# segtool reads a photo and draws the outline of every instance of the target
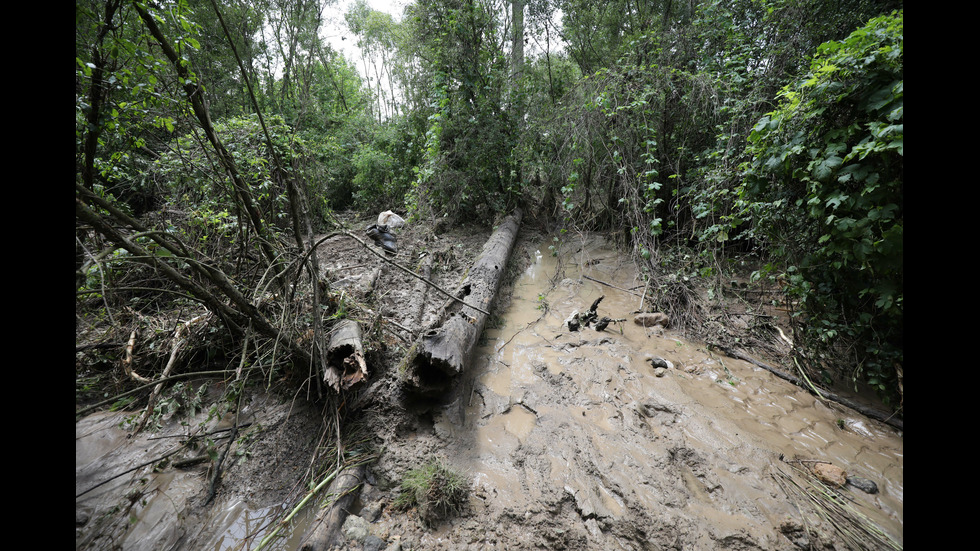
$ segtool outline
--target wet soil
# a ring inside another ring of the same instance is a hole
[[[633,314],[650,304],[633,263],[598,235],[566,239],[558,258],[549,254],[553,236],[526,228],[514,249],[507,279],[475,359],[450,394],[437,401],[412,399],[401,383],[397,367],[416,333],[436,320],[445,297],[388,264],[347,236],[338,236],[322,244],[320,262],[335,288],[368,305],[356,314],[382,324],[381,348],[372,354],[371,377],[364,388],[363,426],[379,458],[368,467],[341,549],[847,549],[846,539],[793,486],[802,482],[787,460],[826,461],[876,483],[879,492],[870,494],[849,486],[831,489],[900,547],[903,540],[903,436],[892,428],[820,399],[747,362],[726,357],[670,327],[642,327],[632,322]],[[212,503],[205,505],[208,464],[178,470],[167,464],[141,468],[76,498],[76,549],[255,549],[262,534],[305,493],[311,461],[324,435],[324,413],[302,395],[267,392],[250,396],[239,422],[245,435]],[[174,448],[173,437],[204,421],[173,419],[155,432],[129,439],[119,424],[125,413],[99,413],[76,422],[76,494]],[[393,259],[452,291],[493,228],[473,225],[442,233],[430,227],[409,226],[398,231],[399,252]],[[435,457],[470,477],[471,491],[462,512],[434,524],[423,523],[416,511],[395,507],[399,483],[406,472]],[[583,311],[602,295],[598,315],[618,319],[601,332],[589,327],[573,333],[564,322],[574,310]],[[312,528],[315,509],[297,518],[270,549],[297,550]],[[779,354],[781,340],[776,331],[764,354],[770,361]],[[209,421],[210,431],[229,427],[232,419]],[[655,358],[665,359],[669,368],[654,367]],[[371,223],[354,219],[354,229]]]

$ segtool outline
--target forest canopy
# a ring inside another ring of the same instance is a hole
[[[574,229],[608,232],[632,250],[664,301],[687,301],[691,279],[723,283],[734,258],[751,258],[754,279],[778,281],[794,297],[798,364],[813,377],[870,384],[899,412],[902,404],[903,332],[903,3],[894,1],[848,0],[797,2],[786,0],[625,1],[541,0],[414,0],[399,14],[379,12],[360,0],[348,4],[340,22],[359,53],[348,59],[323,36],[333,0],[76,0],[76,312],[118,325],[121,311],[203,307],[217,316],[225,329],[219,347],[236,348],[248,334],[282,346],[282,361],[316,370],[324,361],[317,349],[298,346],[296,337],[338,310],[323,307],[315,259],[315,235],[338,230],[334,213],[350,209],[373,212],[392,209],[411,219],[491,222],[520,205],[558,233]],[[679,320],[694,331],[700,322],[694,313]]]

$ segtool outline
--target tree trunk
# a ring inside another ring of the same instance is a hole
[[[341,539],[341,530],[349,511],[359,495],[365,468],[363,463],[346,468],[328,488],[327,495],[337,496],[336,501],[317,515],[316,527],[307,540],[301,545],[301,551],[328,551],[343,543]]]
[[[512,12],[512,22],[513,26],[512,33],[512,77],[515,83],[519,82],[523,78],[524,56],[524,0],[512,0],[511,6]]]
[[[464,371],[468,365],[486,321],[487,315],[456,301],[449,301],[443,309],[441,325],[425,333],[415,345],[407,362],[407,381],[416,393],[426,396],[440,395],[451,386],[454,377]],[[456,297],[485,311],[489,309],[499,288],[521,222],[522,212],[518,209],[504,220],[488,241],[456,293]]]

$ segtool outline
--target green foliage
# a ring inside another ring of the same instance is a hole
[[[410,25],[416,39],[414,55],[428,67],[421,82],[426,93],[424,158],[418,167],[411,200],[420,208],[431,207],[437,216],[482,213],[486,215],[505,210],[518,197],[519,185],[512,161],[512,153],[517,142],[518,116],[513,109],[506,109],[506,93],[514,87],[509,83],[507,59],[499,45],[498,25],[490,5],[480,0],[422,0],[409,7]]]
[[[115,9],[115,4],[81,1],[76,3],[76,174],[80,182],[91,190],[102,185],[103,194],[124,205],[126,209],[139,213],[158,206],[152,190],[139,176],[149,163],[146,152],[172,136],[179,124],[180,109],[174,110],[167,91],[177,85],[166,61],[154,53],[152,40],[143,30],[142,24],[130,9]],[[190,35],[194,28],[178,5],[169,17],[172,22],[186,26]],[[192,35],[177,43],[186,52],[198,45]]]
[[[264,132],[256,116],[243,116],[215,122],[215,131],[233,158],[240,173],[251,189],[260,208],[267,220],[281,228],[288,227],[287,177],[305,182],[310,205],[321,205],[333,199],[339,181],[349,182],[353,175],[347,153],[332,138],[308,132],[299,135],[279,116],[266,117],[265,121],[276,153],[290,172],[284,175],[274,170]],[[223,169],[213,163],[208,144],[203,144],[194,133],[178,137],[170,150],[162,153],[144,177],[157,183],[168,203],[189,209],[190,225],[201,230],[200,238],[211,236],[232,236],[237,229],[237,209],[230,192],[231,183]],[[338,161],[347,166],[334,166]]]
[[[398,117],[383,124],[371,124],[362,134],[361,143],[357,146],[352,159],[355,175],[353,179],[354,197],[355,204],[360,208],[371,210],[400,207],[404,203],[406,193],[410,190],[413,173],[408,167],[414,165],[419,157],[418,147],[412,131],[404,117]]]
[[[469,482],[463,474],[436,459],[434,459],[406,473],[400,485],[400,492],[395,502],[396,507],[405,508],[416,507],[422,520],[431,525],[461,511],[465,503],[469,490]]]
[[[172,149],[161,154],[152,167],[150,177],[161,184],[164,194],[172,203],[190,206],[203,217],[206,224],[220,220],[223,212],[236,209],[229,192],[231,184],[222,167],[214,163],[209,144],[201,142],[200,137],[194,133],[188,133],[178,138],[174,143]],[[256,117],[242,117],[215,122],[215,130],[234,160],[244,178],[255,190],[266,208],[272,197],[281,206],[283,199],[281,186],[273,183],[267,148],[264,143],[264,135]],[[267,121],[280,153],[289,153],[280,139],[290,131],[280,119],[273,118]]]
[[[288,228],[286,182],[300,181],[314,210],[406,208],[416,216],[487,219],[521,201],[558,212],[570,226],[610,229],[630,241],[651,272],[671,270],[677,282],[717,276],[722,265],[713,255],[752,251],[770,274],[784,273],[810,320],[809,341],[824,353],[847,346],[865,378],[879,387],[893,384],[891,364],[901,364],[903,115],[901,15],[878,19],[848,37],[853,29],[901,4],[890,0],[710,0],[695,3],[562,0],[527,0],[527,59],[518,72],[509,62],[509,14],[488,0],[418,0],[408,5],[403,20],[354,2],[344,19],[364,52],[352,63],[321,41],[320,2],[218,2],[229,38],[208,0],[169,0],[147,6],[191,73],[181,76],[203,84],[213,122],[258,205],[265,226]],[[218,166],[173,68],[128,3],[76,1],[76,169],[78,181],[130,214],[156,216],[162,231],[181,232],[187,243],[212,253],[249,236],[225,170]],[[84,271],[77,246],[78,281],[111,302],[102,284],[122,281],[116,260]],[[264,112],[285,174],[276,172],[254,110]]]
[[[855,373],[891,399],[897,398],[897,372],[903,362],[903,118],[903,11],[875,18],[843,40],[821,44],[807,74],[782,91],[778,108],[760,120],[750,135],[748,151],[753,160],[745,165],[745,180],[740,192],[743,219],[752,219],[763,229],[786,266],[794,267],[789,279],[808,319],[807,334],[812,345],[826,352],[847,347],[856,365]]]

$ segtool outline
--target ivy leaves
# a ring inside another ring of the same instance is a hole
[[[784,263],[798,267],[802,276],[796,287],[810,318],[810,340],[829,345],[844,336],[856,343],[858,370],[870,380],[887,381],[894,378],[893,363],[902,363],[904,127],[903,12],[875,18],[843,40],[820,45],[807,75],[782,91],[778,108],[761,119],[751,131],[747,151],[753,159],[744,166],[745,181],[740,189],[748,211],[767,215],[757,219],[783,254]]]

